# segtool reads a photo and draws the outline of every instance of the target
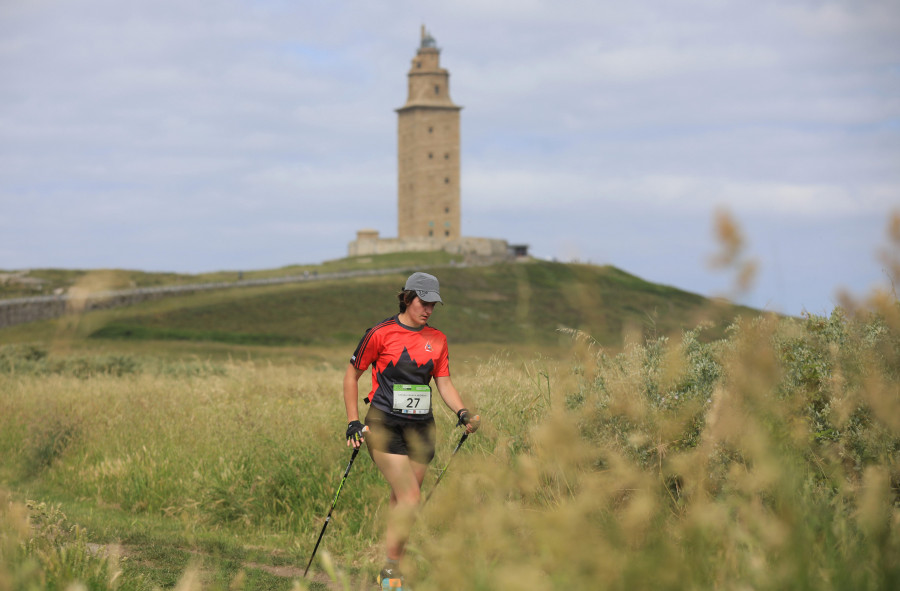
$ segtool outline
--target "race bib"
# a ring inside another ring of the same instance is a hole
[[[410,385],[396,384],[393,389],[393,411],[404,414],[428,414],[430,411],[431,395],[431,388],[427,385]]]

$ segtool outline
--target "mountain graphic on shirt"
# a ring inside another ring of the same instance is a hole
[[[391,360],[379,375],[379,384],[388,392],[393,391],[393,384],[417,384],[426,385],[430,382],[434,368],[434,362],[431,358],[424,364],[420,365],[412,359],[407,349],[405,346],[396,364]]]

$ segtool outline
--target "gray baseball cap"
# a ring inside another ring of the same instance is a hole
[[[421,301],[428,302],[438,302],[443,303],[439,293],[439,282],[437,278],[432,275],[422,272],[416,272],[407,279],[404,290],[414,290]]]

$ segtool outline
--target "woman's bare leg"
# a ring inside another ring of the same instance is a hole
[[[386,479],[391,488],[390,507],[386,535],[386,551],[388,559],[397,560],[402,558],[411,527],[419,504],[421,486],[427,470],[427,465],[415,462],[405,455],[391,454],[373,450],[372,455],[374,462]]]

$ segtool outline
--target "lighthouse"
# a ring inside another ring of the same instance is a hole
[[[408,95],[406,103],[396,110],[398,117],[398,238],[431,238],[439,241],[454,240],[461,237],[460,176],[460,111],[462,107],[455,105],[450,97],[449,72],[440,66],[440,51],[433,38],[422,25],[420,44],[408,73]]]
[[[402,107],[395,109],[398,119],[397,211],[398,233],[396,238],[381,238],[379,230],[372,228],[358,230],[356,239],[348,244],[348,256],[378,255],[400,252],[419,252],[442,251],[461,256],[466,260],[505,260],[511,256],[508,243],[501,239],[462,236],[461,224],[460,151],[460,107],[451,101],[449,89],[449,72],[440,66],[440,51],[434,39],[422,26],[419,46],[407,75],[407,101]]]

